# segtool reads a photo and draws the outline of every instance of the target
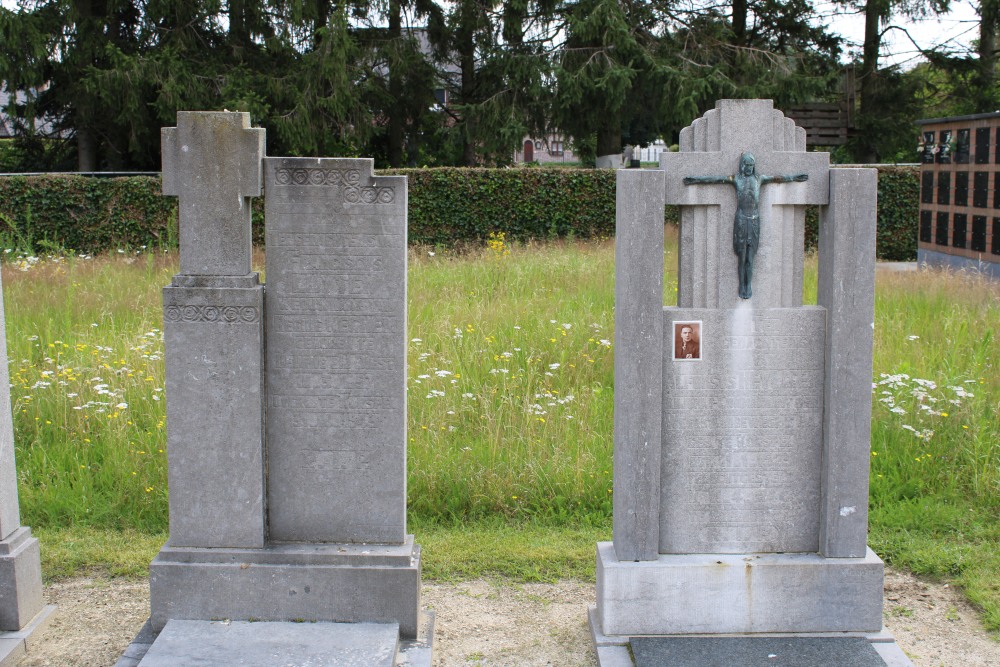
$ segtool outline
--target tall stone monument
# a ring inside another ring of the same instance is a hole
[[[720,651],[706,638],[740,634],[768,642],[792,638],[812,641],[825,634],[856,642],[857,656],[839,664],[884,665],[882,655],[903,665],[902,653],[882,631],[883,562],[866,546],[874,291],[876,172],[869,169],[829,169],[827,153],[805,153],[805,133],[766,100],[725,100],[681,132],[679,153],[663,153],[659,170],[621,171],[617,180],[614,541],[597,545],[597,603],[590,616],[602,665],[632,664],[622,645],[630,642],[637,664],[669,664],[679,656]],[[667,204],[682,205],[677,307],[663,307],[663,208]],[[804,205],[820,205],[819,305],[802,306]],[[779,664],[828,664],[801,657]],[[796,649],[783,647],[773,655],[793,655]]]
[[[163,129],[163,190],[180,198],[181,271],[163,292],[171,537],[151,565],[151,616],[145,644],[160,633],[151,648],[132,651],[141,666],[183,664],[190,647],[229,656],[237,645],[244,664],[255,664],[247,652],[272,650],[282,640],[292,656],[306,642],[301,664],[394,664],[400,650],[411,664],[429,664],[430,650],[418,642],[421,551],[406,532],[406,177],[374,177],[371,159],[264,158],[264,130],[250,128],[248,113],[180,112],[177,127]],[[250,200],[264,189],[268,279],[263,286],[251,268]],[[195,624],[218,619],[256,623],[246,629]],[[290,626],[290,621],[323,622],[314,632]],[[263,647],[250,648],[263,636]]]
[[[42,586],[39,541],[31,535],[31,529],[20,524],[9,379],[5,324],[2,294],[0,289],[0,664],[11,664],[25,653],[35,632],[44,625],[54,608],[44,606]]]

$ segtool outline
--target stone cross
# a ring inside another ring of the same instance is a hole
[[[691,207],[682,212],[681,253],[678,305],[684,307],[735,307],[738,301],[738,259],[733,251],[732,228],[737,203],[729,184],[684,186],[683,178],[735,173],[744,152],[754,154],[758,174],[806,174],[809,180],[761,189],[760,198],[761,232],[754,272],[753,306],[758,307],[789,307],[801,305],[804,217],[803,204],[827,205],[829,194],[828,153],[805,153],[805,132],[773,107],[769,100],[725,100],[681,132],[679,153],[662,152],[660,165],[666,180],[666,203]]]
[[[215,112],[178,112],[177,127],[162,129],[162,194],[179,197],[180,275],[246,275],[250,273],[252,248],[249,198],[261,194],[261,161],[264,154],[264,129],[250,127],[249,113]]]

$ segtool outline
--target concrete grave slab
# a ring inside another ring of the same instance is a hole
[[[396,663],[399,629],[395,624],[358,623],[292,623],[217,621],[194,621],[172,620],[164,628],[139,663],[139,667],[217,667],[221,665],[245,667],[393,667]]]
[[[886,663],[868,640],[861,638],[831,638],[729,637],[723,638],[693,637],[635,637],[631,642],[636,667],[752,667],[872,667],[886,667]]]

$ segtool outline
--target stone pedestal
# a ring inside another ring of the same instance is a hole
[[[250,128],[247,114],[181,112],[177,128],[164,129],[164,193],[181,196],[181,272],[164,291],[168,447],[171,537],[150,566],[151,617],[119,665],[173,664],[201,637],[240,664],[258,664],[257,650],[241,644],[239,632],[220,632],[211,620],[252,621],[278,644],[296,633],[295,622],[325,623],[331,641],[368,641],[347,624],[379,623],[378,635],[392,634],[385,664],[430,665],[429,620],[419,607],[421,551],[406,532],[406,178],[373,176],[371,159],[263,158],[263,131]],[[261,285],[251,269],[249,199],[266,189],[267,285]],[[329,661],[318,645],[305,648],[301,664],[356,664]]]
[[[627,652],[618,651],[634,636],[815,635],[844,632],[885,644],[881,620],[883,563],[866,545],[873,316],[876,183],[874,170],[829,170],[827,155],[805,152],[805,133],[764,100],[726,100],[681,133],[680,152],[661,155],[661,170],[619,173],[617,188],[615,478],[613,542],[597,545],[597,605],[590,615],[600,662],[603,666],[632,664]],[[819,305],[802,306],[804,206],[808,204],[821,206]],[[665,204],[682,205],[677,307],[664,307],[662,213]],[[741,283],[739,272],[750,222],[754,233],[752,295]]]

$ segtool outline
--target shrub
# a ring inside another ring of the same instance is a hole
[[[504,231],[508,240],[612,237],[615,223],[615,171],[604,170],[535,168],[529,169],[483,169],[439,168],[394,170],[382,173],[406,175],[409,179],[409,242],[449,247],[463,242],[484,243],[492,231]],[[124,248],[176,247],[176,199],[161,196],[157,177],[98,178],[67,176],[15,176],[0,178],[0,244],[30,252],[54,246],[87,254]],[[911,260],[916,258],[919,182],[917,167],[880,167],[877,251],[879,259]],[[253,199],[253,236],[255,244],[264,244],[263,198]],[[816,248],[817,213],[813,206],[806,212],[806,248]],[[664,222],[678,224],[677,207],[666,207]]]

